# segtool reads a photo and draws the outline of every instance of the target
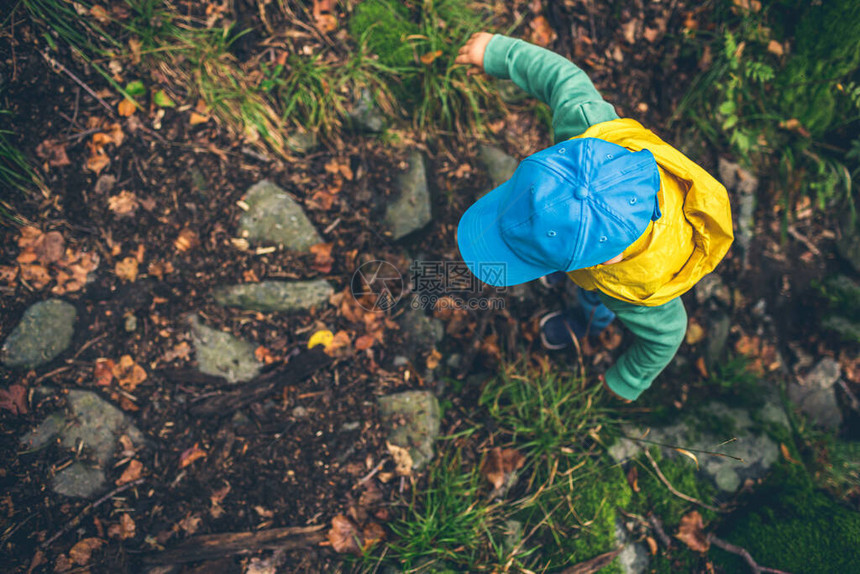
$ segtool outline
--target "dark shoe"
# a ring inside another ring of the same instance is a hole
[[[572,337],[582,338],[587,333],[587,325],[577,318],[575,314],[568,311],[564,312],[558,311],[546,315],[542,317],[539,324],[541,341],[543,346],[549,350],[560,350],[571,346],[573,342]]]

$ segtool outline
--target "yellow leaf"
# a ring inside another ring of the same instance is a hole
[[[190,125],[196,125],[208,122],[210,118],[209,116],[200,114],[195,111],[192,111],[190,117],[189,121]]]
[[[138,267],[139,265],[137,259],[133,257],[127,257],[116,263],[115,270],[117,277],[123,280],[133,282],[135,281],[138,275]]]
[[[441,50],[437,50],[434,52],[430,52],[426,53],[420,57],[421,62],[426,65],[429,65],[439,57],[443,54]]]
[[[705,330],[699,323],[692,319],[689,321],[685,339],[686,343],[690,345],[694,345],[703,340],[706,334]]]
[[[309,349],[322,344],[324,348],[328,348],[332,341],[334,337],[333,333],[328,330],[320,330],[313,333],[308,342],[307,347]]]
[[[126,98],[121,101],[118,106],[118,111],[119,115],[124,117],[128,117],[134,114],[136,110],[136,105],[134,101],[130,99]]]
[[[699,467],[699,463],[697,457],[691,452],[681,448],[675,448],[674,450],[688,457],[694,461],[698,470]]]
[[[431,352],[427,358],[426,363],[428,369],[433,370],[437,368],[442,357],[442,355],[439,351],[434,348]]]

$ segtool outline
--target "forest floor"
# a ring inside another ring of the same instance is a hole
[[[21,13],[0,37],[5,106],[12,111],[21,149],[41,159],[50,195],[20,198],[13,203],[25,224],[0,227],[0,334],[5,340],[33,304],[57,296],[75,307],[77,318],[71,344],[56,358],[31,370],[0,366],[0,468],[3,562],[10,571],[143,571],[143,558],[202,534],[258,532],[287,527],[312,527],[313,542],[278,555],[281,571],[332,571],[345,566],[325,536],[336,516],[346,514],[370,476],[392,474],[395,468],[376,398],[408,390],[431,390],[444,404],[441,435],[454,435],[472,425],[484,427],[467,460],[478,466],[483,450],[497,443],[478,402],[483,381],[509,365],[551,365],[562,371],[585,365],[589,387],[630,341],[620,326],[576,353],[546,353],[536,336],[539,317],[558,308],[563,289],[548,291],[537,285],[493,295],[505,302],[501,312],[425,310],[444,327],[444,338],[426,347],[409,340],[400,320],[409,310],[402,303],[384,312],[364,309],[353,296],[357,270],[368,261],[388,261],[407,280],[412,260],[455,262],[459,260],[454,234],[460,214],[493,183],[479,161],[479,144],[490,144],[520,159],[551,144],[547,126],[529,103],[513,103],[484,136],[431,136],[413,128],[405,118],[391,120],[383,135],[346,128],[287,160],[265,155],[202,114],[193,100],[123,115],[116,108],[123,98],[77,60],[60,50],[62,70],[45,61],[40,31]],[[855,439],[860,427],[849,397],[860,394],[860,366],[855,349],[809,327],[825,308],[811,281],[848,268],[836,255],[830,219],[819,211],[802,210],[785,236],[778,208],[760,200],[749,253],[731,252],[717,270],[719,294],[690,292],[684,298],[693,328],[673,368],[656,382],[651,396],[633,406],[611,405],[626,417],[654,411],[670,421],[703,396],[716,396],[704,357],[716,307],[731,320],[724,346],[731,355],[746,355],[757,377],[783,380],[804,374],[828,356],[840,365],[844,390],[840,390],[841,436]],[[696,5],[682,0],[635,8],[636,3],[546,3],[547,32],[525,3],[511,3],[496,15],[502,22],[520,22],[511,34],[540,41],[580,63],[621,116],[634,118],[680,147],[715,175],[724,152],[703,144],[682,120],[670,117],[702,63],[682,50],[682,36],[699,26]],[[120,409],[139,432],[126,431],[119,454],[101,461],[107,481],[97,497],[69,498],[51,490],[55,475],[88,455],[79,445],[52,443],[27,451],[20,440],[79,391],[91,391]],[[330,330],[340,343],[334,355],[261,397],[201,412],[200,405],[238,388],[197,370],[191,314],[210,327],[251,342],[264,379],[271,371],[283,376],[309,359],[308,340],[316,332]],[[323,241],[309,252],[256,248],[237,235],[247,190],[262,179],[276,183],[301,205]],[[335,289],[329,300],[297,313],[242,311],[220,305],[211,294],[218,286],[265,281],[326,279]],[[432,203],[432,222],[397,242],[384,222],[385,206],[415,149],[423,153]],[[379,483],[379,497],[391,501],[424,482],[394,479]],[[212,554],[194,572],[248,568],[248,561]],[[266,28],[251,12],[240,17],[258,32],[241,47],[253,53]],[[275,546],[254,539],[251,555],[259,557]],[[318,31],[303,41],[310,51],[323,44]]]

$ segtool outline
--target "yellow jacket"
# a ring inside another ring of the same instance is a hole
[[[606,266],[600,265],[568,272],[569,278],[586,290],[599,290],[611,297],[636,305],[655,306],[663,304],[685,293],[705,275],[713,270],[727,252],[733,240],[732,222],[728,195],[725,187],[699,166],[633,119],[617,119],[596,124],[577,137],[594,137],[620,145],[633,151],[648,150],[655,156],[661,177],[661,187],[658,197],[662,217],[651,223],[641,237],[628,247],[621,262]]]

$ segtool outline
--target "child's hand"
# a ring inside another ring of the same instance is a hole
[[[460,48],[455,63],[476,66],[477,70],[474,68],[470,69],[468,73],[474,73],[478,71],[483,71],[484,54],[487,46],[493,35],[485,32],[478,32],[473,34],[463,47]]]

